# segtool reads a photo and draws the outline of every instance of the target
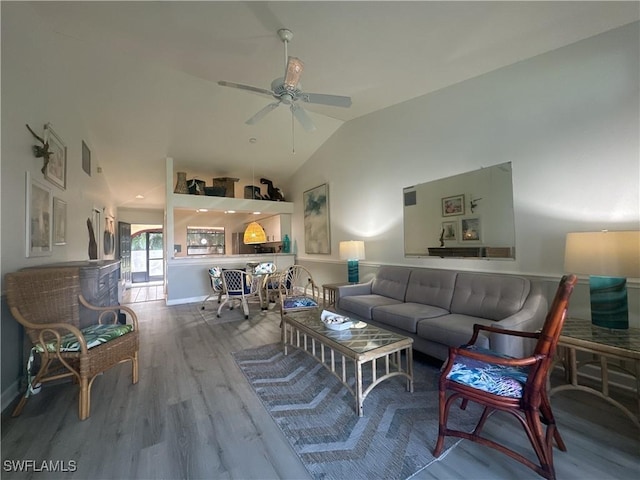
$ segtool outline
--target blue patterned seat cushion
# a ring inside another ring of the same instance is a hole
[[[318,303],[311,298],[302,296],[298,296],[296,297],[289,297],[285,298],[283,307],[286,309],[299,308],[307,308],[318,307]]]
[[[90,349],[133,331],[133,326],[129,324],[125,325],[119,324],[104,324],[106,325],[97,324],[81,329],[83,335],[87,344],[87,348]],[[60,352],[75,352],[80,351],[80,345],[75,335],[71,333],[61,336],[61,341]],[[46,344],[47,350],[52,353],[57,352],[57,341],[53,340]],[[44,350],[42,344],[36,344],[32,349],[39,353],[43,353]]]
[[[528,375],[530,367],[515,367],[493,364],[462,356],[458,356],[447,378],[461,384],[497,395],[512,398],[521,398]],[[466,349],[501,358],[514,358],[475,346],[467,346]]]
[[[213,268],[209,268],[209,272],[212,277],[212,286],[215,291],[222,291],[223,287],[221,275],[222,271],[221,267],[211,267]]]

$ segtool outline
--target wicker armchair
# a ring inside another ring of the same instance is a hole
[[[132,361],[132,384],[138,383],[138,360],[139,340],[138,321],[134,311],[125,306],[97,307],[89,304],[81,294],[80,275],[78,267],[29,269],[6,275],[7,301],[13,316],[24,328],[32,346],[27,369],[28,380],[27,390],[11,415],[18,416],[37,385],[46,382],[71,377],[79,384],[79,419],[84,420],[90,416],[90,390],[96,376],[119,363]],[[100,313],[96,324],[85,326],[80,324],[80,305]],[[36,356],[40,356],[40,364],[37,374],[32,377],[31,367]],[[124,325],[118,323],[118,313],[126,313],[131,323]]]

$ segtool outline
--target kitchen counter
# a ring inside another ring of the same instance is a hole
[[[245,268],[247,262],[271,262],[275,264],[278,270],[282,270],[295,263],[295,254],[269,253],[263,254],[204,255],[185,257],[175,257],[168,259],[166,269],[166,304],[171,305],[200,302],[211,293],[208,269],[215,266],[220,266],[226,268]]]
[[[267,257],[271,258],[276,257],[289,257],[294,255],[290,253],[261,253],[259,254],[210,254],[202,255],[180,256],[175,256],[170,259],[168,263],[175,262],[189,262],[200,263],[203,261],[209,262],[213,261],[215,262],[219,260],[224,262],[237,260],[242,261],[253,261],[256,259],[261,259]],[[260,262],[264,260],[256,260]],[[269,262],[273,260],[265,260]]]

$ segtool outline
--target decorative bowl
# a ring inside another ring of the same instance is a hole
[[[349,317],[345,317],[329,311],[323,310],[321,314],[321,320],[327,328],[338,331],[345,330],[351,328],[353,324]]]

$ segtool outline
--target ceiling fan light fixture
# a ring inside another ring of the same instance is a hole
[[[286,69],[284,81],[284,85],[286,89],[292,90],[296,89],[300,80],[304,65],[302,61],[298,58],[289,56]]]

